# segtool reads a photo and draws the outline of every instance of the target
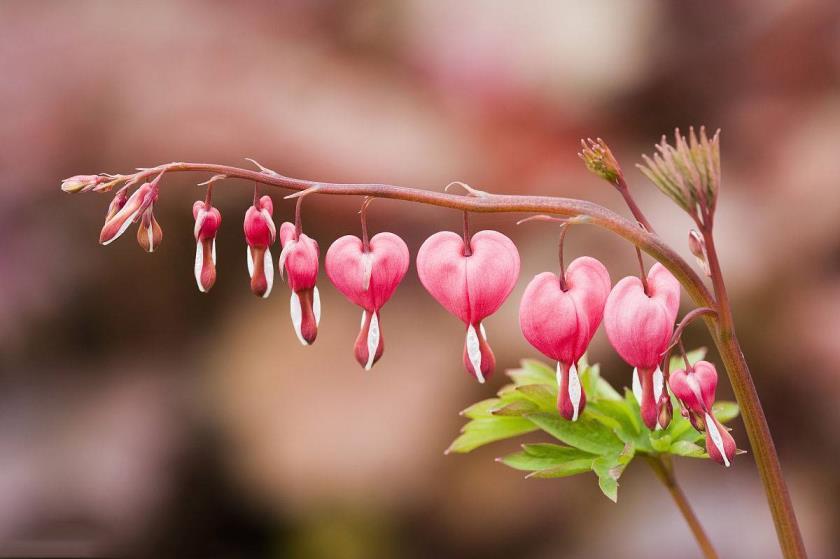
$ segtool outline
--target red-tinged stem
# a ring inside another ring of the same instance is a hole
[[[799,559],[807,556],[787,486],[783,476],[780,462],[761,403],[739,343],[735,333],[731,307],[724,281],[709,221],[703,231],[711,277],[717,300],[718,324],[714,335],[717,348],[728,373],[732,387],[739,405],[756,464],[763,484],[783,555],[787,559]]]
[[[658,478],[668,490],[688,525],[706,559],[717,559],[718,555],[677,481],[668,455],[659,455],[657,456],[648,456],[648,462]]]
[[[731,309],[710,230],[711,222],[703,230],[716,298],[691,266],[650,229],[631,197],[628,203],[636,219],[643,227],[595,203],[574,199],[546,196],[523,196],[487,194],[479,191],[473,196],[463,196],[384,184],[343,184],[321,183],[287,177],[268,170],[257,171],[216,164],[175,162],[123,176],[137,180],[162,172],[205,172],[225,175],[229,178],[245,179],[292,190],[323,194],[364,196],[393,199],[472,212],[548,214],[576,219],[577,223],[589,223],[610,231],[631,242],[665,266],[683,286],[696,306],[716,308],[718,317],[703,316],[727,370],[738,401],[774,521],[782,550],[786,559],[806,558],[806,554],[777,455],[761,405],[734,331]]]
[[[612,183],[621,195],[633,215],[642,227],[652,233],[655,233],[654,229],[631,194],[623,174],[619,174],[616,182]]]
[[[470,226],[469,213],[466,209],[463,213],[463,229],[464,251],[464,256],[468,257],[472,255]]]
[[[681,341],[682,334],[689,324],[697,318],[705,316],[712,316],[717,315],[717,311],[713,308],[709,307],[702,307],[694,309],[686,314],[675,329],[668,347],[662,354],[662,370],[666,379],[669,377],[670,355],[673,350]]]
[[[301,207],[304,197],[300,197],[296,202],[295,213],[295,239],[298,240],[302,232],[302,226]]]

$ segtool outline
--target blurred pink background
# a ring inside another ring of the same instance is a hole
[[[291,328],[284,284],[265,302],[249,294],[240,221],[251,198],[251,184],[230,180],[215,189],[223,220],[219,241],[219,281],[207,297],[194,288],[191,205],[207,175],[167,176],[157,214],[166,235],[160,251],[147,256],[129,235],[105,249],[96,240],[110,196],[61,194],[60,179],[77,173],[116,172],[177,160],[239,164],[248,156],[285,174],[320,180],[387,182],[438,190],[454,179],[494,192],[584,197],[625,212],[617,193],[588,173],[576,156],[579,137],[603,136],[627,169],[632,188],[654,224],[687,258],[687,219],[632,167],[664,133],[696,123],[722,129],[723,185],[717,231],[743,346],[769,417],[810,553],[814,558],[839,556],[840,372],[840,7],[831,0],[674,2],[643,0],[576,2],[320,0],[290,2],[1,0],[0,10],[0,379],[0,555],[107,555],[172,557],[415,558],[694,557],[700,554],[668,494],[640,462],[623,476],[617,506],[600,495],[593,475],[537,482],[492,461],[517,443],[496,444],[462,457],[442,455],[463,422],[457,412],[505,383],[499,372],[488,387],[475,384],[461,369],[463,328],[425,295],[413,269],[381,316],[388,350],[372,372],[361,371],[351,356],[360,313],[320,277],[324,314],[316,346],[301,348]],[[676,473],[722,555],[731,559],[780,556],[751,455],[744,455],[727,471],[710,462],[681,460]],[[530,275],[556,267],[556,230],[545,224],[514,225],[517,216],[476,216],[475,228],[497,228],[515,239],[523,259],[522,279],[508,303],[486,323],[501,370],[537,353],[522,338],[515,319],[518,300]],[[369,208],[370,228],[401,233],[413,253],[431,232],[460,227],[459,213],[380,200]],[[304,227],[325,249],[336,237],[358,232],[357,199],[320,199],[304,204]],[[567,255],[593,254],[608,264],[614,280],[635,270],[631,247],[599,230],[575,229],[568,237]],[[629,385],[630,369],[614,355],[601,331],[590,354],[616,386]],[[289,220],[294,206],[273,191],[276,221]],[[710,343],[700,327],[689,330],[692,346]],[[736,421],[734,436],[746,448],[744,427]],[[732,397],[728,383],[721,382],[719,398]]]

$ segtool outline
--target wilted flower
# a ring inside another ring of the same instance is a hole
[[[558,409],[564,418],[575,421],[585,408],[586,400],[576,366],[584,353],[601,322],[611,285],[608,270],[597,260],[590,257],[582,257],[573,261],[565,272],[563,283],[558,275],[548,272],[539,274],[529,283],[521,300],[519,315],[520,326],[524,336],[533,346],[550,358],[557,361],[558,399]]]
[[[434,234],[424,242],[417,254],[417,269],[421,282],[430,294],[448,311],[463,321],[467,327],[463,358],[466,370],[483,383],[495,368],[495,358],[486,338],[482,322],[485,318],[496,312],[512,291],[519,276],[520,262],[518,251],[510,239],[497,231],[480,231],[471,237],[468,250],[462,237],[455,233],[445,231]]]

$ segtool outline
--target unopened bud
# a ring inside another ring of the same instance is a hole
[[[137,239],[140,246],[147,252],[152,253],[158,248],[162,241],[163,234],[162,230],[154,216],[152,205],[148,209],[143,212],[137,232]]]
[[[588,170],[605,180],[613,184],[617,183],[622,175],[622,171],[617,161],[606,143],[600,138],[593,140],[590,138],[586,140],[581,139],[582,150],[577,154],[584,162]]]
[[[673,416],[673,408],[670,396],[666,389],[662,394],[658,403],[658,424],[662,429],[666,429],[669,425]]]
[[[704,272],[706,276],[711,276],[711,273],[708,262],[705,242],[701,234],[693,228],[689,233],[688,243],[690,251],[694,256],[698,264]]]

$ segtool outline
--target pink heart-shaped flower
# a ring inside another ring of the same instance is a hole
[[[379,321],[379,311],[390,298],[406,274],[409,264],[409,250],[401,238],[391,233],[383,232],[370,239],[368,250],[364,248],[362,240],[352,235],[343,236],[335,241],[328,250],[325,260],[325,267],[328,276],[337,289],[350,301],[364,309],[361,330],[355,344],[356,358],[362,366],[368,369],[381,357],[384,347]]]
[[[282,249],[279,259],[279,269],[282,276],[287,273],[288,283],[292,291],[290,302],[290,313],[295,333],[303,345],[309,345],[316,339],[321,309],[319,291],[315,284],[319,267],[319,248],[317,242],[302,232],[298,235],[295,223],[285,222],[280,226],[279,235]]]
[[[528,341],[542,353],[558,362],[557,372],[559,389],[558,394],[558,409],[566,419],[576,420],[585,407],[585,395],[581,387],[577,369],[577,362],[583,355],[602,320],[605,305],[611,286],[608,270],[597,260],[590,257],[582,257],[573,261],[565,272],[565,291],[557,274],[547,272],[537,275],[528,285],[521,301],[519,314],[521,331]]]
[[[468,325],[464,353],[464,361],[467,371],[476,376],[481,383],[492,373],[495,363],[495,359],[486,339],[481,322],[499,308],[509,295],[514,287],[519,275],[520,261],[518,251],[510,239],[496,231],[481,231],[471,237],[468,257],[463,238],[455,233],[446,231],[434,234],[423,243],[417,255],[417,267],[420,280],[429,293],[447,310]]]

